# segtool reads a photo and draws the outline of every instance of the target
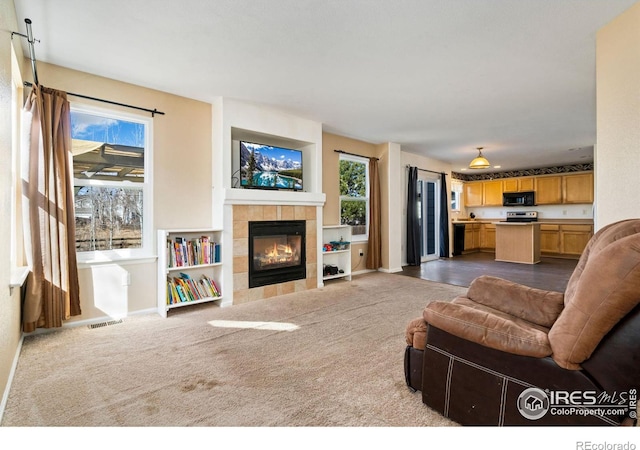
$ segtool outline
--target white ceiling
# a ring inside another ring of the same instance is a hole
[[[373,143],[397,142],[403,150],[450,162],[456,172],[475,156],[477,147],[484,147],[483,153],[500,171],[592,162],[596,131],[595,85],[595,47],[597,30],[630,7],[635,0],[198,0],[14,0],[21,33],[26,33],[24,18],[31,18],[37,60],[209,102],[218,95],[266,104],[324,124],[325,131]]]

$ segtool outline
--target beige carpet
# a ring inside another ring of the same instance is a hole
[[[422,404],[420,394],[410,392],[405,383],[403,365],[405,324],[411,319],[417,317],[428,302],[437,299],[449,300],[467,289],[393,274],[371,273],[346,281],[337,281],[323,288],[225,308],[208,305],[197,305],[171,311],[167,320],[155,315],[130,317],[118,324],[91,329],[83,326],[25,338],[24,344],[2,422],[3,426],[155,426],[360,427],[447,426],[456,425]]]

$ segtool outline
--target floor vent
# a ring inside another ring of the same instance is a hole
[[[88,326],[89,329],[101,328],[102,327],[123,323],[123,322],[122,318],[118,320],[114,320],[103,322],[93,324],[89,325]]]

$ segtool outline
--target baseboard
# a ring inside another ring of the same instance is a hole
[[[354,276],[360,275],[372,272],[374,272],[377,270],[369,269],[363,269],[352,273],[351,275]]]
[[[126,316],[118,317],[104,316],[100,317],[81,320],[67,322],[63,324],[63,328],[71,328],[79,326],[86,326],[93,325],[97,323],[106,322],[114,320],[126,319],[126,317],[141,315],[158,314],[157,308],[151,308],[149,309],[141,310],[128,313]]]
[[[20,338],[14,357],[9,375],[2,398],[0,405],[0,424],[1,424],[11,388],[12,383],[15,373],[19,359],[24,338],[24,334]]]
[[[388,269],[382,268],[378,269],[378,271],[386,273],[394,273],[401,272],[403,271],[402,267],[397,267],[399,268],[394,268]]]

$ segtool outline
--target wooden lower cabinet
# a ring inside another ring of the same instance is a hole
[[[541,253],[546,254],[544,253],[559,254],[560,252],[560,225],[541,224],[540,229],[540,241]]]
[[[564,255],[569,255],[579,257],[582,253],[588,242],[592,236],[593,232],[592,226],[588,225],[562,225],[561,230],[561,253]]]
[[[480,246],[481,250],[495,250],[496,244],[496,225],[494,224],[484,223],[480,225]]]
[[[464,251],[474,251],[478,249],[480,245],[480,224],[465,224],[465,240]]]
[[[551,256],[569,258],[579,258],[593,234],[593,225],[579,224],[574,225],[568,224],[541,224],[540,235],[540,241],[541,253],[545,256]]]

